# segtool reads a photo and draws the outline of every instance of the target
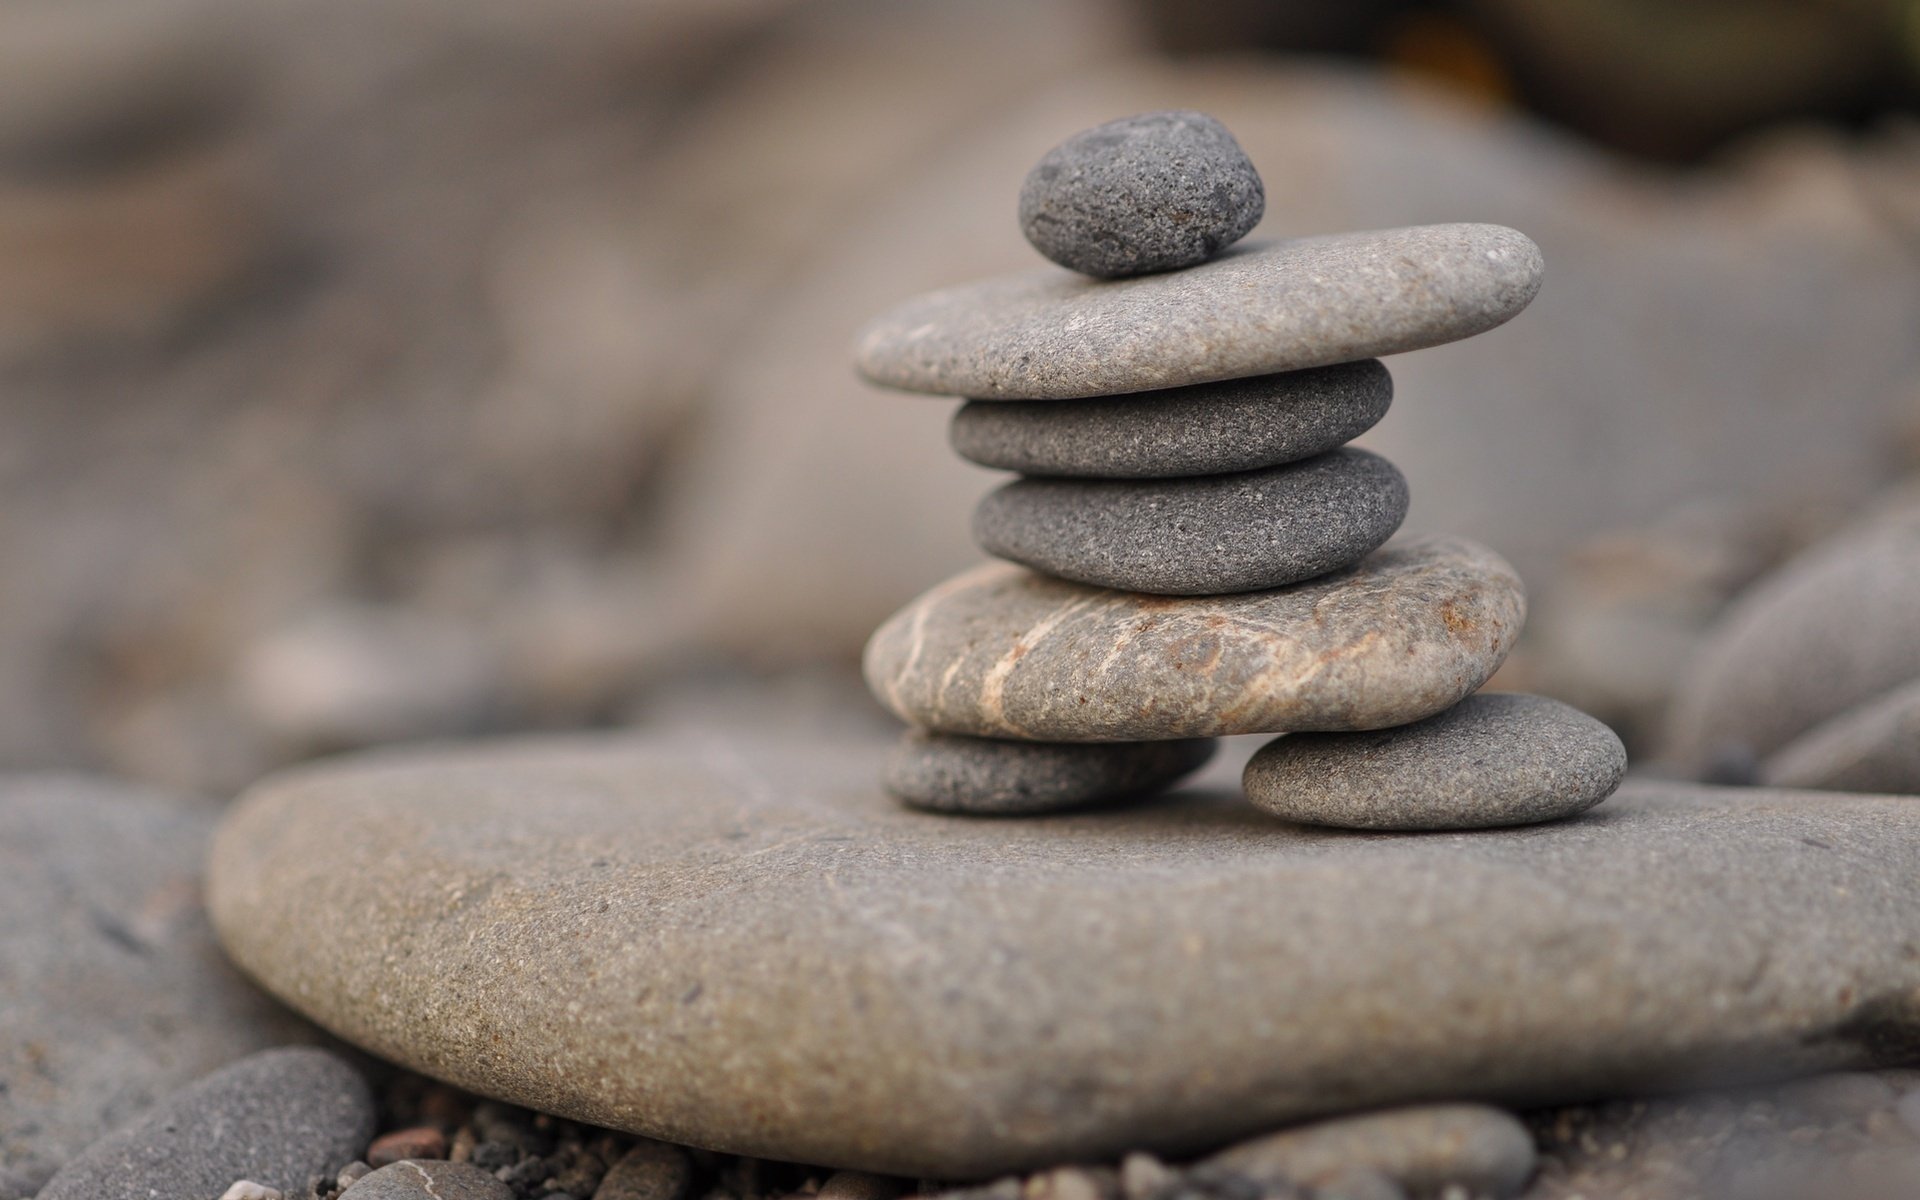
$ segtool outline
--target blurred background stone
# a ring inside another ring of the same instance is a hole
[[[75,8],[16,0],[0,8],[0,653],[0,765],[88,764],[223,793],[286,760],[378,740],[623,721],[689,674],[850,669],[864,635],[903,600],[976,557],[961,515],[1000,477],[956,462],[944,445],[948,404],[869,391],[851,378],[847,343],[863,319],[918,290],[1035,264],[1013,213],[1024,170],[1067,132],[1135,111],[1191,106],[1221,118],[1267,178],[1268,216],[1252,238],[1439,220],[1503,221],[1542,244],[1549,277],[1534,309],[1492,337],[1393,360],[1399,402],[1366,443],[1395,459],[1412,483],[1410,530],[1456,529],[1498,548],[1534,583],[1534,629],[1501,679],[1585,704],[1649,746],[1690,647],[1730,597],[1920,459],[1920,157],[1912,28],[1891,1],[1597,5],[996,0],[472,3],[185,0]]]

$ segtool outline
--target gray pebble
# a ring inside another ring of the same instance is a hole
[[[892,795],[913,807],[942,812],[1011,815],[1051,812],[1162,789],[1206,763],[1218,745],[1213,739],[1100,743],[1053,743],[990,739],[910,730],[903,736],[889,762],[883,786]]]
[[[958,409],[949,428],[950,443],[959,455],[981,465],[1029,474],[1114,479],[1200,476],[1244,471],[1301,460],[1339,447],[1364,433],[1386,415],[1393,385],[1384,364],[1371,360],[1225,382],[1080,401],[974,401]]]
[[[1471,696],[1443,713],[1406,726],[1356,733],[1287,735],[1265,746],[1249,761],[1243,779],[1247,796],[1256,806],[1293,822],[1372,830],[1429,830],[1482,828],[1533,823],[1575,815],[1602,801],[1617,788],[1628,762],[1619,738],[1605,724],[1557,700],[1516,693],[1486,693]]]
[[[305,1188],[310,1175],[330,1175],[364,1149],[374,1129],[374,1107],[367,1085],[355,1069],[333,1054],[314,1048],[284,1048],[257,1053],[221,1069],[173,1094],[140,1120],[98,1141],[57,1173],[40,1194],[40,1200],[149,1200],[153,1196],[219,1196],[237,1180],[248,1180],[292,1194]]]
[[[1454,1186],[1474,1196],[1508,1197],[1517,1195],[1535,1170],[1537,1154],[1532,1137],[1516,1118],[1500,1109],[1474,1104],[1450,1104],[1402,1108],[1334,1119],[1289,1129],[1236,1145],[1204,1161],[1203,1168],[1239,1175],[1255,1182],[1283,1180],[1315,1186],[1362,1170],[1376,1172],[1416,1196],[1435,1196]]]
[[[339,1200],[514,1200],[514,1190],[498,1178],[472,1165],[435,1160],[404,1160],[379,1169],[363,1177],[339,1195]]]
[[[692,1188],[692,1165],[685,1152],[677,1146],[657,1141],[644,1140],[631,1147],[607,1173],[595,1195],[595,1200],[685,1200]]]
[[[1048,152],[1026,177],[1019,198],[1020,225],[1029,242],[1052,262],[1089,275],[1112,278],[1183,268],[1204,262],[1252,231],[1264,214],[1265,194],[1261,178],[1240,145],[1219,121],[1194,111],[1164,111],[1126,117],[1077,133]]]
[[[1058,578],[1120,590],[1166,595],[1216,595],[1279,588],[1353,565],[1386,541],[1405,517],[1410,499],[1404,477],[1385,458],[1348,447],[1296,463],[1236,474],[1173,480],[1123,481],[1020,479],[987,494],[973,513],[975,541],[988,552]]]
[[[1349,362],[1447,343],[1497,327],[1524,309],[1540,288],[1543,265],[1538,246],[1515,230],[1485,224],[1453,224],[1292,239],[1239,249],[1187,271],[1102,283],[1052,268],[936,291],[905,302],[872,321],[859,336],[856,352],[860,373],[881,386],[979,399],[1074,399],[1147,391]]]

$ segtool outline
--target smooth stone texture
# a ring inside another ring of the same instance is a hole
[[[1404,520],[1410,500],[1405,479],[1391,463],[1365,451],[1346,448],[1303,461],[1238,474],[1187,479],[1106,481],[1029,478],[1010,482],[984,497],[973,513],[974,538],[985,551],[1065,580],[1128,591],[1181,596],[1210,596],[1283,587],[1353,565],[1386,542]]]
[[[1053,263],[1096,277],[1115,278],[1190,267],[1208,260],[1252,231],[1265,212],[1265,190],[1257,170],[1229,131],[1214,118],[1192,110],[1170,110],[1120,118],[1073,135],[1046,153],[1024,180],[1019,199],[1019,222],[1030,244]]]
[[[873,383],[907,390],[988,399],[1074,399],[1189,385],[1355,361],[1452,342],[1494,328],[1520,312],[1539,290],[1543,264],[1538,246],[1515,230],[1493,225],[1453,224],[1288,239],[1240,249],[1188,271],[1103,283],[1055,270],[1027,273],[934,292],[904,303],[873,321],[858,335],[858,369]]]
[[[373,1096],[358,1071],[337,1056],[317,1048],[297,1047],[260,1052],[223,1068],[172,1095],[141,1120],[100,1140],[61,1169],[39,1194],[38,1200],[198,1200],[223,1194],[236,1180],[248,1180],[288,1193],[303,1193],[310,1175],[330,1176],[364,1149],[375,1128]]]
[[[1044,813],[1161,790],[1207,763],[1218,747],[1213,739],[1119,743],[1050,743],[976,738],[911,730],[904,734],[887,764],[883,785],[888,794],[914,807],[939,812],[1009,815]]]
[[[904,810],[874,785],[887,738],[832,738],[732,720],[706,728],[363,756],[304,768],[262,783],[231,809],[211,855],[210,907],[234,957],[278,993],[369,1050],[454,1083],[561,1116],[739,1153],[892,1174],[966,1178],[1140,1151],[1184,1155],[1313,1117],[1447,1096],[1517,1105],[1626,1093],[1728,1075],[1789,1075],[1912,1058],[1920,1039],[1919,806],[1907,800],[1629,782],[1611,803],[1574,821],[1459,836],[1358,835],[1277,825],[1230,793],[1178,792],[1161,802],[1036,821],[961,821]]]
[[[386,1166],[363,1177],[341,1194],[338,1200],[514,1200],[514,1190],[493,1175],[469,1164],[434,1161],[405,1160]]]
[[[1369,732],[1293,734],[1273,741],[1249,760],[1242,782],[1249,800],[1259,808],[1293,822],[1354,829],[1403,831],[1473,829],[1535,823],[1573,816],[1601,802],[1617,788],[1628,764],[1624,745],[1607,725],[1563,703],[1545,697],[1515,693],[1480,693],[1437,715],[1411,725]]]
[[[1760,781],[1770,786],[1809,787],[1838,791],[1920,794],[1920,678],[1826,721],[1787,745],[1761,764]]]
[[[1297,461],[1331,450],[1363,434],[1385,415],[1392,401],[1392,379],[1378,359],[1112,398],[1077,401],[975,401],[958,408],[949,427],[949,442],[959,455],[981,465],[1033,475],[1118,479],[1184,477],[1232,473]]]
[[[317,1037],[317,1031],[266,996],[234,970],[215,942],[200,899],[200,878],[207,840],[222,806],[211,800],[82,774],[49,772],[0,775],[0,1197],[30,1196],[61,1166],[98,1138],[131,1122],[170,1092],[252,1051]]]
[[[1682,767],[1702,773],[1725,761],[1763,762],[1811,729],[1920,677],[1920,491],[1901,493],[1844,532],[1813,547],[1743,594],[1724,614],[1682,679],[1673,701],[1668,752]]]
[[[1133,741],[1312,730],[1361,730],[1407,724],[1444,710],[1479,688],[1499,666],[1521,627],[1526,603],[1520,581],[1499,556],[1462,538],[1407,539],[1377,552],[1351,570],[1275,591],[1215,597],[1170,599],[1085,587],[1004,564],[987,564],[940,584],[906,606],[872,634],[862,662],[868,685],[882,704],[907,723],[941,732],[1042,741]]]
[[[1504,1200],[1519,1193],[1535,1170],[1537,1156],[1532,1136],[1513,1114],[1483,1105],[1447,1104],[1404,1108],[1335,1119],[1271,1134],[1230,1148],[1203,1160],[1201,1165],[1258,1181],[1281,1179],[1312,1186],[1356,1168],[1376,1170],[1416,1197],[1436,1196],[1452,1185],[1473,1196]]]

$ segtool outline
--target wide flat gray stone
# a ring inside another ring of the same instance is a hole
[[[31,1195],[61,1166],[107,1132],[130,1123],[172,1091],[254,1050],[318,1036],[311,1026],[273,1001],[233,969],[215,942],[200,899],[205,844],[222,806],[209,800],[72,772],[0,775],[0,1199]]]
[[[745,1154],[901,1174],[970,1177],[1144,1149],[1169,1155],[1204,1150],[1306,1118],[1447,1096],[1517,1105],[1622,1094],[1735,1074],[1792,1074],[1912,1056],[1920,1030],[1919,804],[1882,798],[1629,782],[1610,804],[1567,822],[1466,835],[1363,835],[1278,825],[1234,795],[1190,792],[1116,811],[1005,822],[966,821],[902,809],[876,786],[888,738],[829,738],[723,721],[708,729],[375,755],[306,768],[263,782],[230,811],[211,855],[210,904],[227,948],[267,986],[358,1045],[459,1085],[573,1118]]]
[[[367,1084],[356,1069],[334,1054],[310,1046],[263,1051],[223,1068],[172,1095],[139,1120],[98,1141],[61,1169],[39,1194],[38,1200],[212,1200],[243,1179],[290,1194],[303,1192],[311,1176],[330,1177],[364,1151],[375,1126],[375,1105]]]
[[[1022,815],[1057,811],[1159,791],[1203,766],[1218,748],[1214,739],[1109,743],[1054,743],[978,738],[911,730],[903,734],[887,764],[882,785],[888,793],[908,804],[930,811],[984,815]]]
[[[976,541],[989,553],[1056,577],[1095,586],[1163,595],[1206,596],[1278,588],[1351,566],[1386,542],[1404,521],[1410,501],[1406,480],[1390,462],[1365,451],[1346,447],[1299,462],[1228,475],[1152,480],[1018,479],[984,496],[971,518]]]
[[[1076,401],[972,401],[957,409],[947,431],[955,452],[977,464],[1033,475],[1116,479],[1185,477],[1239,472],[1305,459],[1345,444],[1368,430],[1386,414],[1392,399],[1392,379],[1378,359],[1111,398]]]
[[[1478,693],[1437,715],[1403,727],[1366,732],[1291,734],[1266,745],[1248,762],[1242,782],[1250,801],[1263,810],[1292,821],[1345,828],[1406,831],[1485,828],[1560,819],[1587,810],[1613,793],[1627,769],[1627,754],[1619,738],[1605,724],[1572,707],[1546,697],[1516,693]]]
[[[859,370],[873,383],[907,390],[977,398],[1073,399],[1188,385],[1353,361],[1448,343],[1497,327],[1525,308],[1541,286],[1542,261],[1538,246],[1515,230],[1495,225],[1451,224],[1289,239],[1238,248],[1208,263],[1175,273],[1101,282],[1055,268],[946,289],[905,302],[866,325],[855,344]]]
[[[1841,791],[1920,794],[1920,678],[1848,710],[1809,731],[1772,755],[1761,765],[1760,780],[1770,786],[1809,787]]]
[[[1496,670],[1519,631],[1525,610],[1521,583],[1499,556],[1464,539],[1427,537],[1387,546],[1353,568],[1286,588],[1225,596],[1169,598],[1113,591],[1053,579],[1012,565],[990,564],[956,576],[911,602],[875,631],[866,648],[863,671],[876,699],[907,723],[941,732],[1042,741],[1135,741],[1270,732],[1373,729],[1405,724],[1442,711],[1478,689]]]

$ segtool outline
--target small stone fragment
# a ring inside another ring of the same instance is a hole
[[[1175,1182],[1179,1175],[1154,1155],[1136,1151],[1127,1155],[1122,1161],[1120,1169],[1120,1189],[1125,1200],[1151,1200]]]
[[[949,440],[957,454],[981,465],[1032,475],[1113,479],[1190,477],[1240,472],[1302,460],[1332,450],[1362,435],[1385,415],[1392,401],[1392,379],[1378,359],[1222,382],[1078,401],[973,400],[957,409],[949,428]]]
[[[373,1169],[369,1163],[357,1160],[340,1169],[335,1180],[338,1189],[344,1190],[360,1179],[371,1173]]]
[[[1330,1120],[1286,1130],[1234,1146],[1204,1161],[1203,1167],[1235,1173],[1254,1181],[1285,1180],[1314,1186],[1357,1168],[1377,1171],[1414,1196],[1435,1196],[1452,1187],[1498,1200],[1517,1195],[1534,1171],[1537,1155],[1532,1137],[1516,1118],[1501,1110],[1481,1105],[1457,1104],[1410,1107]]]
[[[1260,176],[1237,141],[1216,119],[1194,111],[1163,111],[1122,118],[1075,134],[1048,152],[1026,177],[1019,198],[1020,225],[1029,242],[1051,261],[1092,276],[1112,278],[1187,267],[1206,261],[1250,232],[1264,214],[1265,194]]]
[[[447,1158],[447,1139],[440,1130],[430,1127],[418,1127],[389,1132],[375,1139],[368,1149],[366,1160],[371,1167],[377,1169],[406,1159],[435,1160]]]
[[[643,1139],[631,1147],[607,1173],[595,1195],[595,1200],[684,1200],[692,1188],[692,1165],[683,1150],[671,1144]]]
[[[881,1175],[866,1172],[845,1170],[836,1172],[825,1181],[817,1194],[818,1200],[894,1200],[908,1189],[908,1182],[898,1177]]]
[[[239,1179],[291,1193],[301,1190],[314,1172],[332,1173],[367,1143],[375,1115],[367,1084],[353,1067],[331,1053],[310,1047],[262,1051],[223,1068],[166,1098],[143,1119],[101,1139],[57,1173],[40,1193],[40,1200],[148,1200],[154,1195],[197,1194],[217,1197]]]
[[[1598,804],[1614,791],[1626,771],[1627,757],[1619,738],[1603,723],[1558,701],[1519,693],[1481,693],[1440,714],[1409,725],[1366,732],[1294,734],[1271,741],[1248,762],[1242,782],[1254,805],[1290,821],[1355,829],[1403,831],[1483,828],[1532,823],[1571,816]]]
[[[284,1200],[284,1192],[249,1180],[241,1180],[233,1183],[221,1196],[219,1200]]]
[[[1204,765],[1218,746],[1212,739],[1101,743],[1049,743],[936,734],[912,729],[904,734],[889,762],[883,785],[891,795],[914,807],[940,812],[1009,815],[1046,813],[1160,790]]]
[[[515,1200],[514,1189],[496,1177],[472,1165],[438,1161],[405,1160],[376,1170],[365,1176],[341,1193],[338,1200]]]
[[[1385,458],[1347,447],[1294,463],[1234,474],[1184,479],[1112,481],[1030,478],[1010,482],[983,498],[972,517],[975,540],[989,553],[1062,579],[1119,590],[1164,595],[1209,596],[1280,588],[1351,566],[1382,545],[1405,519],[1410,497],[1404,477]]]

